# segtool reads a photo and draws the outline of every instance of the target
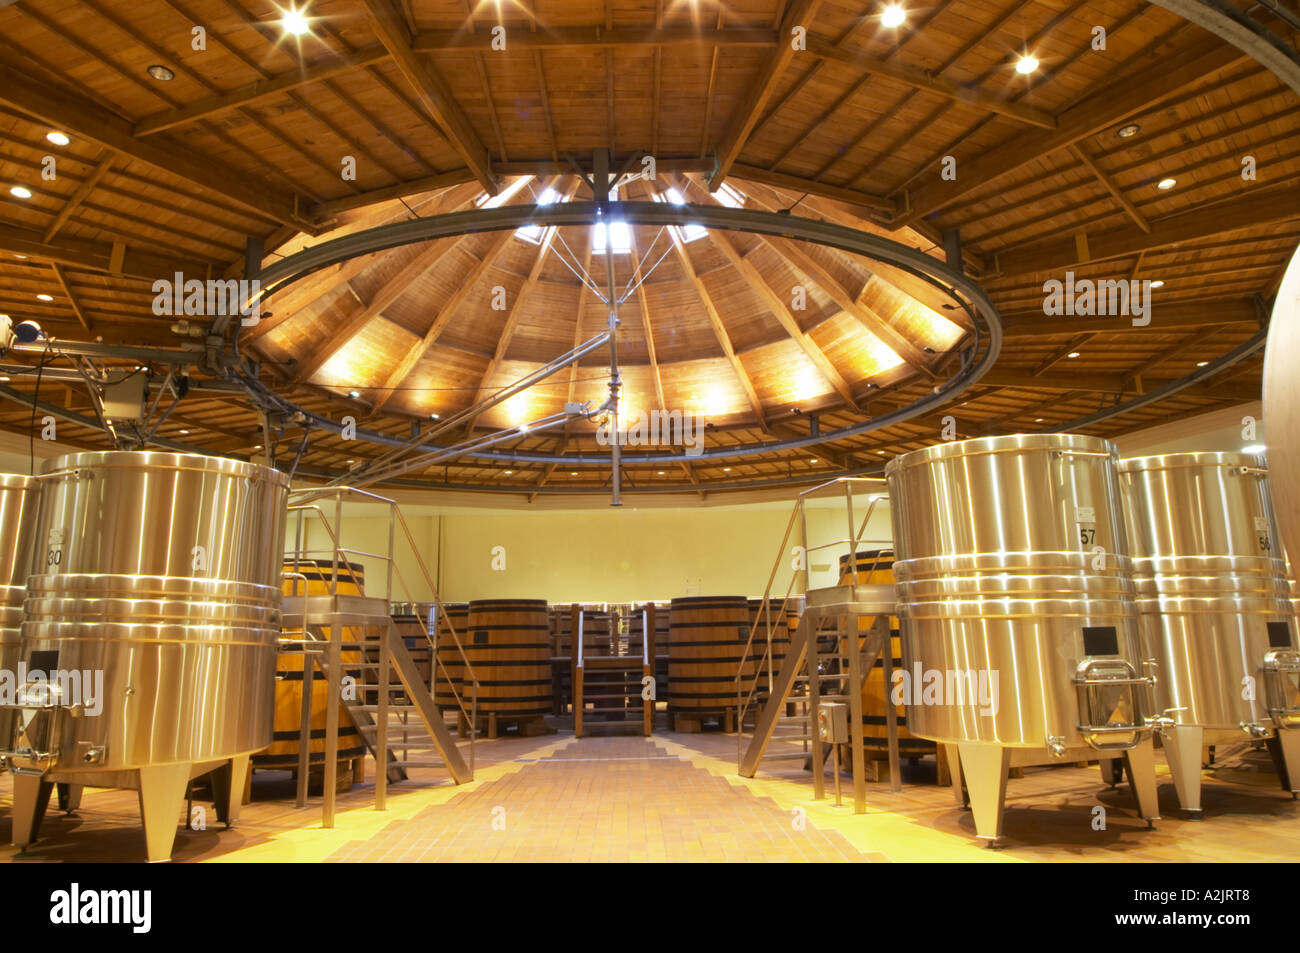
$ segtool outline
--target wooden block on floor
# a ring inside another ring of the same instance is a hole
[[[696,717],[683,715],[670,715],[670,719],[672,723],[673,730],[685,733],[698,733],[702,731],[702,720]]]

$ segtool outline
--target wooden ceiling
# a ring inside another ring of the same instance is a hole
[[[884,28],[879,3],[822,0],[563,0],[319,0],[306,7],[311,33],[287,36],[278,6],[258,0],[138,0],[127,9],[103,0],[25,1],[0,9],[0,313],[37,321],[56,338],[177,346],[171,318],[151,314],[153,279],[241,274],[246,239],[262,239],[268,261],[339,233],[458,208],[531,175],[511,202],[527,203],[546,186],[581,201],[591,197],[568,163],[609,148],[619,162],[642,151],[657,158],[658,180],[630,184],[621,197],[642,200],[673,186],[701,205],[723,181],[745,194],[747,206],[851,225],[913,245],[942,260],[953,246],[1002,311],[1007,333],[998,366],[950,410],[962,435],[1048,429],[1181,377],[1254,336],[1300,235],[1300,119],[1294,92],[1237,49],[1145,0],[945,0],[909,9],[902,27]],[[918,398],[949,372],[956,328],[920,288],[872,262],[782,239],[716,232],[689,243],[637,227],[634,254],[619,258],[623,286],[641,261],[646,281],[626,302],[619,344],[634,405],[695,408],[711,422],[705,446],[745,446],[845,427]],[[590,229],[563,228],[543,247],[509,233],[486,233],[379,253],[320,272],[272,299],[269,317],[240,341],[268,384],[311,411],[406,439],[414,422],[462,408],[596,332],[604,311],[571,270],[589,257]],[[632,488],[709,488],[857,470],[940,439],[939,413],[800,451],[629,470]],[[265,440],[255,411],[241,398],[194,389],[157,433],[217,453],[250,454]],[[1160,280],[1146,328],[1120,318],[1045,316],[1042,284],[1071,270],[1079,278]],[[1260,356],[1161,401],[1086,429],[1105,436],[1259,398]],[[463,459],[425,475],[431,481],[533,492],[601,488],[609,469]],[[599,391],[603,370],[596,356],[471,425],[479,434]],[[317,433],[301,458],[306,469],[345,469],[377,450]],[[503,448],[536,454],[593,453],[590,427],[525,436]],[[76,383],[46,380],[40,398],[87,416],[90,400]],[[31,407],[0,403],[0,426],[28,435]],[[59,439],[77,446],[107,446],[101,432],[65,423]],[[1253,11],[1279,37],[1296,44],[1288,19]],[[36,378],[11,368],[9,389],[31,395]],[[807,310],[787,307],[794,283],[808,286]],[[507,288],[507,308],[492,308],[492,287]],[[1014,68],[1026,53],[1040,62],[1027,76]],[[341,176],[345,156],[356,160],[356,180]],[[291,457],[300,435],[290,427],[283,437]]]

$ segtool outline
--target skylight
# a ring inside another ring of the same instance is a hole
[[[631,250],[631,232],[627,223],[620,221],[609,222],[609,233],[611,237],[611,251],[615,254],[629,254]],[[592,240],[593,244],[592,249],[594,253],[603,254],[606,250],[606,224],[602,222],[593,226]]]
[[[745,200],[745,196],[729,184],[724,182],[716,191],[712,193],[714,198],[721,204],[731,208],[740,208],[744,206]]]
[[[534,179],[532,175],[526,175],[514,181],[495,196],[489,197],[486,192],[480,193],[474,200],[475,206],[482,209],[490,209],[500,207]]]
[[[670,230],[679,243],[691,242],[707,235],[707,229],[703,226],[696,224],[691,224],[683,227],[670,226]],[[669,188],[663,194],[653,193],[654,201],[662,202],[666,201],[675,205],[686,205],[685,199],[676,188]]]
[[[517,229],[515,233],[517,237],[534,244],[538,244],[542,241],[547,227],[540,225],[528,225]],[[560,200],[560,195],[552,188],[547,187],[537,198],[535,204],[540,206],[552,204]]]

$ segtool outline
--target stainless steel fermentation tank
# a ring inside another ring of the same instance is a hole
[[[60,672],[60,678],[26,683],[19,692],[20,721],[8,759],[14,775],[14,844],[25,845],[35,838],[53,783],[138,789],[150,861],[169,858],[189,780],[215,769],[218,786],[227,788],[217,808],[229,823],[237,813],[250,754],[271,742],[277,638],[280,633],[280,580],[289,478],[275,470],[234,460],[157,452],[105,452],[70,455],[49,461],[41,477],[42,493],[32,529],[35,572],[28,580],[22,627],[22,659],[31,671]],[[100,698],[91,697],[102,676]]]
[[[12,474],[0,474],[0,672],[7,673],[10,679],[16,678],[20,656],[20,629],[26,592],[26,580],[32,564],[32,535],[30,530],[39,496],[40,483],[32,477]],[[12,737],[15,721],[15,709],[0,707],[0,749],[6,747]]]
[[[1116,482],[1116,456],[1109,442],[1081,436],[1053,434],[981,438],[938,445],[897,457],[886,466],[896,555],[894,564],[904,658],[903,693],[910,732],[945,744],[958,801],[962,801],[963,770],[979,838],[1000,838],[1006,782],[1011,767],[1067,761],[1125,758],[1141,815],[1150,822],[1158,817],[1151,732],[1146,723],[1150,684],[1142,669],[1134,589]]]
[[[1280,546],[1265,466],[1259,457],[1237,453],[1203,452],[1141,457],[1120,461],[1119,474],[1128,535],[1131,541],[1145,655],[1155,658],[1157,719],[1181,808],[1199,812],[1203,745],[1255,739],[1267,741],[1284,788],[1295,794],[1300,787],[1300,657],[1284,552]]]

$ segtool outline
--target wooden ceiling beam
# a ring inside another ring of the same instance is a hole
[[[343,348],[374,319],[378,317],[418,280],[458,246],[463,235],[440,240],[423,249],[382,286],[364,305],[360,305],[341,325],[299,362],[295,369],[293,383],[300,384],[311,378],[339,351]]]
[[[1243,194],[1217,200],[1152,220],[1148,232],[1134,226],[1090,233],[1083,231],[1071,236],[1046,240],[995,256],[996,273],[1000,278],[1060,271],[1074,265],[1134,255],[1245,229],[1300,218],[1300,187],[1292,182],[1265,188],[1245,187]]]
[[[891,62],[850,49],[838,46],[827,39],[811,35],[807,37],[808,51],[818,57],[835,61],[882,78],[888,79],[951,101],[996,114],[1012,120],[1048,130],[1055,130],[1058,122],[1051,114],[1038,108],[1010,101],[933,75],[928,71],[919,68]]]
[[[853,189],[847,188],[741,163],[732,163],[731,174],[739,178],[798,192],[811,194],[856,206],[869,212],[882,212],[893,214],[899,210],[897,204],[889,198]]]
[[[393,395],[436,341],[457,309],[471,292],[481,277],[488,272],[513,235],[512,231],[502,231],[494,236],[483,257],[461,280],[459,285],[450,297],[440,308],[430,327],[421,340],[409,350],[379,388],[379,394],[371,409],[371,417],[377,415],[387,404]]]
[[[303,87],[357,70],[385,60],[390,56],[382,45],[374,45],[349,54],[334,56],[327,62],[297,70],[290,73],[249,83],[228,92],[209,96],[181,108],[156,112],[137,121],[134,126],[134,136],[141,138],[191,123],[220,116],[248,105],[253,105]]]
[[[733,266],[739,269],[785,331],[805,353],[826,381],[850,407],[857,407],[851,388],[819,346],[798,325],[786,302],[772,289],[758,269],[742,255],[728,236],[715,229],[710,229],[707,235]]]
[[[1151,313],[1152,323],[1144,328],[1134,328],[1131,317],[1064,317],[1046,316],[1039,311],[1003,315],[1003,339],[1026,338],[1086,333],[1159,332],[1225,324],[1258,324],[1258,313],[1250,297],[1203,299],[1165,303],[1155,300]]]
[[[794,58],[793,29],[799,25],[807,29],[822,0],[791,0],[778,32],[778,44],[772,55],[765,60],[757,76],[747,86],[749,92],[727,133],[714,150],[718,164],[708,183],[709,191],[715,191],[725,181],[782,76]]]
[[[69,304],[77,319],[87,332],[91,331],[91,326],[78,302],[65,273],[58,262],[50,262],[51,267],[58,283],[63,290]]]
[[[489,195],[497,195],[498,185],[490,164],[490,155],[445,81],[437,71],[412,50],[410,34],[404,17],[394,0],[365,0],[373,29],[423,106],[437,122],[451,143]]]
[[[177,272],[195,275],[206,274],[210,263],[197,260],[170,257],[133,249],[120,242],[104,243],[65,237],[56,241],[45,241],[39,231],[0,224],[0,250],[25,255],[32,259],[58,263],[70,267],[149,280],[172,277]]]
[[[0,64],[0,101],[71,135],[92,142],[212,193],[262,218],[294,225],[314,235],[318,230],[300,211],[300,201],[297,195],[276,190],[250,176],[231,172],[175,142],[142,141],[134,137],[132,123],[77,94],[33,81],[29,76],[8,65]]]
[[[1084,149],[1080,143],[1075,143],[1070,146],[1070,152],[1079,160],[1114,199],[1121,208],[1143,232],[1150,233],[1150,225],[1145,217],[1112,179]]]
[[[778,34],[775,30],[759,28],[696,29],[692,28],[624,28],[607,29],[603,26],[554,27],[534,32],[506,25],[507,50],[518,49],[592,48],[741,47],[769,48],[777,46]],[[491,51],[493,38],[488,32],[468,32],[464,30],[422,30],[415,34],[411,46],[416,52],[427,53],[470,50]]]
[[[75,210],[81,205],[110,169],[116,157],[112,151],[106,149],[101,152],[92,171],[78,186],[74,192],[64,203],[62,207],[45,230],[42,240],[48,243],[55,237]]]
[[[1031,371],[995,369],[981,378],[980,384],[994,387],[1026,390],[1079,391],[1117,395],[1137,392],[1127,373],[1072,372],[1055,376],[1035,377]],[[1210,381],[1203,384],[1194,385],[1179,392],[1179,396],[1233,400],[1260,399],[1260,385],[1236,383],[1224,381]],[[1167,379],[1143,381],[1143,392],[1153,391],[1169,383]]]
[[[1151,108],[1241,59],[1245,54],[1218,39],[1207,37],[1174,50],[1158,49],[1145,54],[1132,70],[1058,115],[1056,129],[1032,130],[1016,135],[976,157],[959,162],[957,178],[951,181],[932,180],[909,194],[909,211],[893,223],[897,226],[907,225],[943,208],[977,188],[981,188],[1039,158],[1100,132],[1139,112]]]

